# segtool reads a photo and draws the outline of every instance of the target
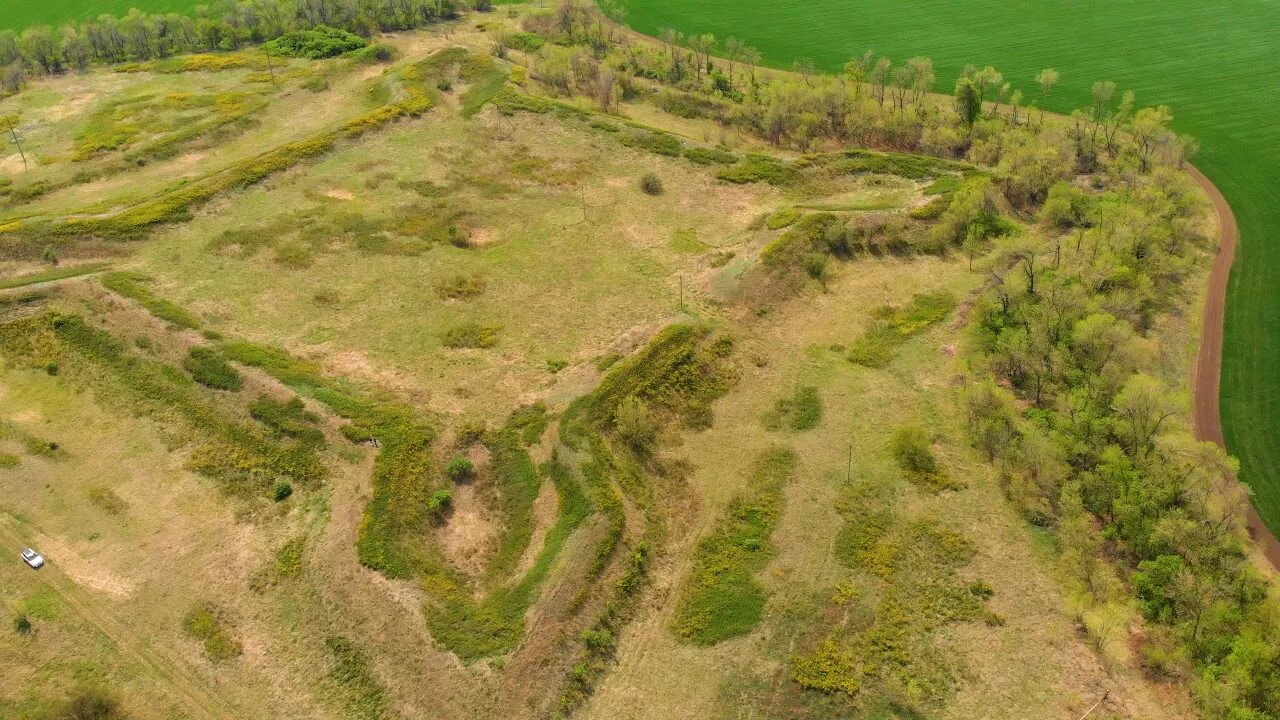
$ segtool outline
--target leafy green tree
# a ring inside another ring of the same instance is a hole
[[[957,81],[954,94],[956,110],[964,126],[972,127],[981,112],[982,98],[978,87],[971,79],[962,77]]]

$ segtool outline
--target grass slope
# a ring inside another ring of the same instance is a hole
[[[1280,531],[1280,444],[1273,442],[1280,420],[1280,339],[1271,331],[1280,302],[1280,245],[1274,242],[1280,209],[1270,198],[1280,179],[1280,125],[1270,121],[1280,115],[1280,97],[1256,81],[1280,70],[1276,52],[1280,39],[1271,29],[1280,9],[1272,0],[1249,0],[1228,4],[1173,0],[1163,3],[1110,3],[1084,8],[1076,3],[1010,3],[997,0],[926,0],[908,5],[857,0],[818,0],[798,6],[764,0],[626,0],[628,22],[641,31],[655,35],[663,27],[740,39],[760,49],[767,64],[784,68],[805,57],[820,69],[833,71],[870,48],[899,62],[916,55],[932,57],[939,72],[938,90],[948,91],[965,63],[993,64],[1031,99],[1038,95],[1031,78],[1043,67],[1056,67],[1063,78],[1046,105],[1061,112],[1089,104],[1091,83],[1108,79],[1136,91],[1140,105],[1169,104],[1175,111],[1175,127],[1198,138],[1203,148],[1196,162],[1230,200],[1241,228],[1241,245],[1229,286],[1221,394],[1224,431],[1230,450],[1242,460],[1242,478],[1256,489],[1258,507],[1272,528]]]

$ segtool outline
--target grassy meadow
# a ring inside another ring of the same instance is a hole
[[[899,63],[913,56],[932,57],[938,72],[938,91],[948,92],[964,65],[993,65],[1031,100],[1039,94],[1032,79],[1039,70],[1050,66],[1060,71],[1062,80],[1042,106],[1062,112],[1089,105],[1091,83],[1107,79],[1136,92],[1138,105],[1167,104],[1173,109],[1175,128],[1198,139],[1202,149],[1194,161],[1227,196],[1239,221],[1241,242],[1228,291],[1221,397],[1222,418],[1228,447],[1242,462],[1241,478],[1254,488],[1256,503],[1272,529],[1280,531],[1280,395],[1280,342],[1274,320],[1280,310],[1280,211],[1272,196],[1280,181],[1280,99],[1265,79],[1280,72],[1276,59],[1280,38],[1273,30],[1280,8],[1274,0],[1138,2],[1098,4],[936,0],[907,4],[824,0],[797,5],[760,0],[624,0],[629,25],[651,35],[668,26],[688,33],[713,33],[720,41],[733,36],[760,50],[766,65],[785,68],[805,58],[823,71],[838,71],[846,61],[870,49]]]
[[[770,145],[747,129],[661,110],[647,78],[609,113],[579,85],[554,85],[554,55],[501,47],[533,9],[508,8],[386,38],[398,53],[380,61],[291,59],[272,83],[252,48],[41,77],[0,104],[30,121],[31,168],[1,157],[0,258],[0,549],[11,558],[0,569],[0,717],[28,720],[75,718],[73,697],[107,696],[128,720],[264,718],[323,720],[649,718],[983,718],[1194,717],[1184,680],[1153,677],[1141,633],[1154,631],[1107,562],[1094,575],[1117,599],[1097,602],[1062,557],[1072,547],[1007,500],[1025,477],[974,448],[969,385],[975,319],[995,316],[990,278],[1004,272],[1015,300],[1035,294],[1034,250],[1054,242],[1064,270],[1091,250],[995,191],[986,165],[836,146],[805,156]],[[1198,320],[1181,294],[1143,340],[1160,381],[1181,388]],[[31,544],[47,553],[49,567],[32,574],[10,552]],[[1121,198],[1109,169],[1081,197]],[[905,429],[929,464],[923,471],[897,450]],[[1185,286],[1200,289],[1202,253],[1187,252]],[[975,209],[960,253],[954,216]],[[1188,227],[1207,222],[1197,202],[1187,201]],[[698,23],[721,4],[687,10]]]

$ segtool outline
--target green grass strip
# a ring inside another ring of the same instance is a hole
[[[684,584],[673,625],[677,635],[688,642],[699,645],[710,645],[728,638],[747,634],[760,623],[767,595],[766,591],[755,578],[766,566],[774,554],[771,538],[781,516],[785,498],[785,486],[795,469],[796,455],[786,447],[772,447],[762,452],[755,462],[749,482],[749,489],[731,502],[726,513],[707,536],[700,540],[694,555],[693,567]]]
[[[957,301],[951,294],[945,293],[917,294],[909,305],[904,308],[885,306],[877,310],[872,326],[849,346],[848,355],[850,361],[866,367],[881,369],[887,367],[892,361],[897,348],[913,336],[942,320],[954,310]]]
[[[156,317],[174,326],[189,329],[198,329],[201,325],[200,320],[180,306],[157,296],[146,285],[147,277],[138,273],[126,272],[112,272],[103,276],[102,281],[103,286],[117,294],[135,301]]]
[[[8,278],[0,279],[0,290],[12,289],[40,283],[56,281],[85,275],[101,271],[109,267],[109,263],[91,263],[82,265],[53,268],[40,272]]]

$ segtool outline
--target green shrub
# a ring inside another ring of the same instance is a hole
[[[445,473],[453,482],[457,483],[466,482],[474,478],[476,470],[471,460],[463,456],[454,456],[447,464],[445,468]]]
[[[398,52],[394,46],[386,43],[374,43],[348,53],[348,56],[360,62],[369,63],[385,63],[393,60],[397,57]]]
[[[20,635],[30,635],[33,631],[33,626],[27,615],[23,613],[18,613],[13,619],[13,623],[14,631]]]
[[[438,516],[446,510],[452,505],[453,498],[452,491],[447,489],[440,489],[433,492],[430,497],[427,504],[427,511],[432,514]]]
[[[467,322],[447,329],[442,336],[442,342],[445,347],[458,349],[463,348],[483,349],[492,347],[496,345],[501,326],[484,324],[473,322]]]
[[[704,165],[718,164],[730,165],[739,161],[739,156],[729,151],[714,147],[691,146],[684,148],[683,157],[697,164]]]
[[[291,31],[265,44],[270,51],[285,56],[313,59],[330,58],[366,47],[368,43],[363,38],[341,29],[321,25],[313,28]]]
[[[195,381],[210,388],[229,391],[238,391],[243,386],[243,380],[239,372],[227,363],[226,359],[215,349],[202,346],[195,346],[190,349],[183,365]]]
[[[682,142],[676,137],[668,133],[643,130],[636,131],[621,135],[619,140],[626,146],[643,150],[655,154],[668,157],[677,157],[681,155],[684,147]]]
[[[765,415],[764,424],[767,429],[775,431],[785,429],[796,431],[802,431],[816,428],[821,419],[822,407],[816,388],[811,386],[798,387],[793,397],[777,399],[773,409]]]
[[[932,452],[932,440],[929,434],[922,429],[914,426],[907,426],[898,429],[891,437],[889,446],[896,463],[911,483],[930,492],[961,489],[966,485],[961,481],[952,477],[939,466]]]
[[[292,496],[294,491],[292,484],[285,481],[280,481],[275,484],[273,492],[273,500],[276,502],[281,502]]]
[[[214,609],[206,604],[197,604],[187,615],[183,621],[184,630],[191,636],[202,643],[206,657],[212,661],[217,662],[228,660],[238,656],[242,653],[242,645],[228,634]]]
[[[619,405],[613,421],[615,436],[635,451],[642,454],[650,454],[656,446],[659,427],[645,403],[635,396],[626,397]]]
[[[640,178],[640,187],[643,192],[648,195],[655,196],[661,195],[664,190],[663,182],[660,177],[653,173],[647,173]]]
[[[784,161],[769,156],[759,155],[750,155],[737,164],[721,169],[717,174],[717,179],[736,184],[746,184],[762,182],[777,186],[792,185],[799,177],[799,172]]]
[[[926,474],[937,472],[938,468],[932,449],[932,442],[925,431],[915,426],[906,426],[894,431],[890,441],[890,448],[894,458],[900,469],[907,473]]]

